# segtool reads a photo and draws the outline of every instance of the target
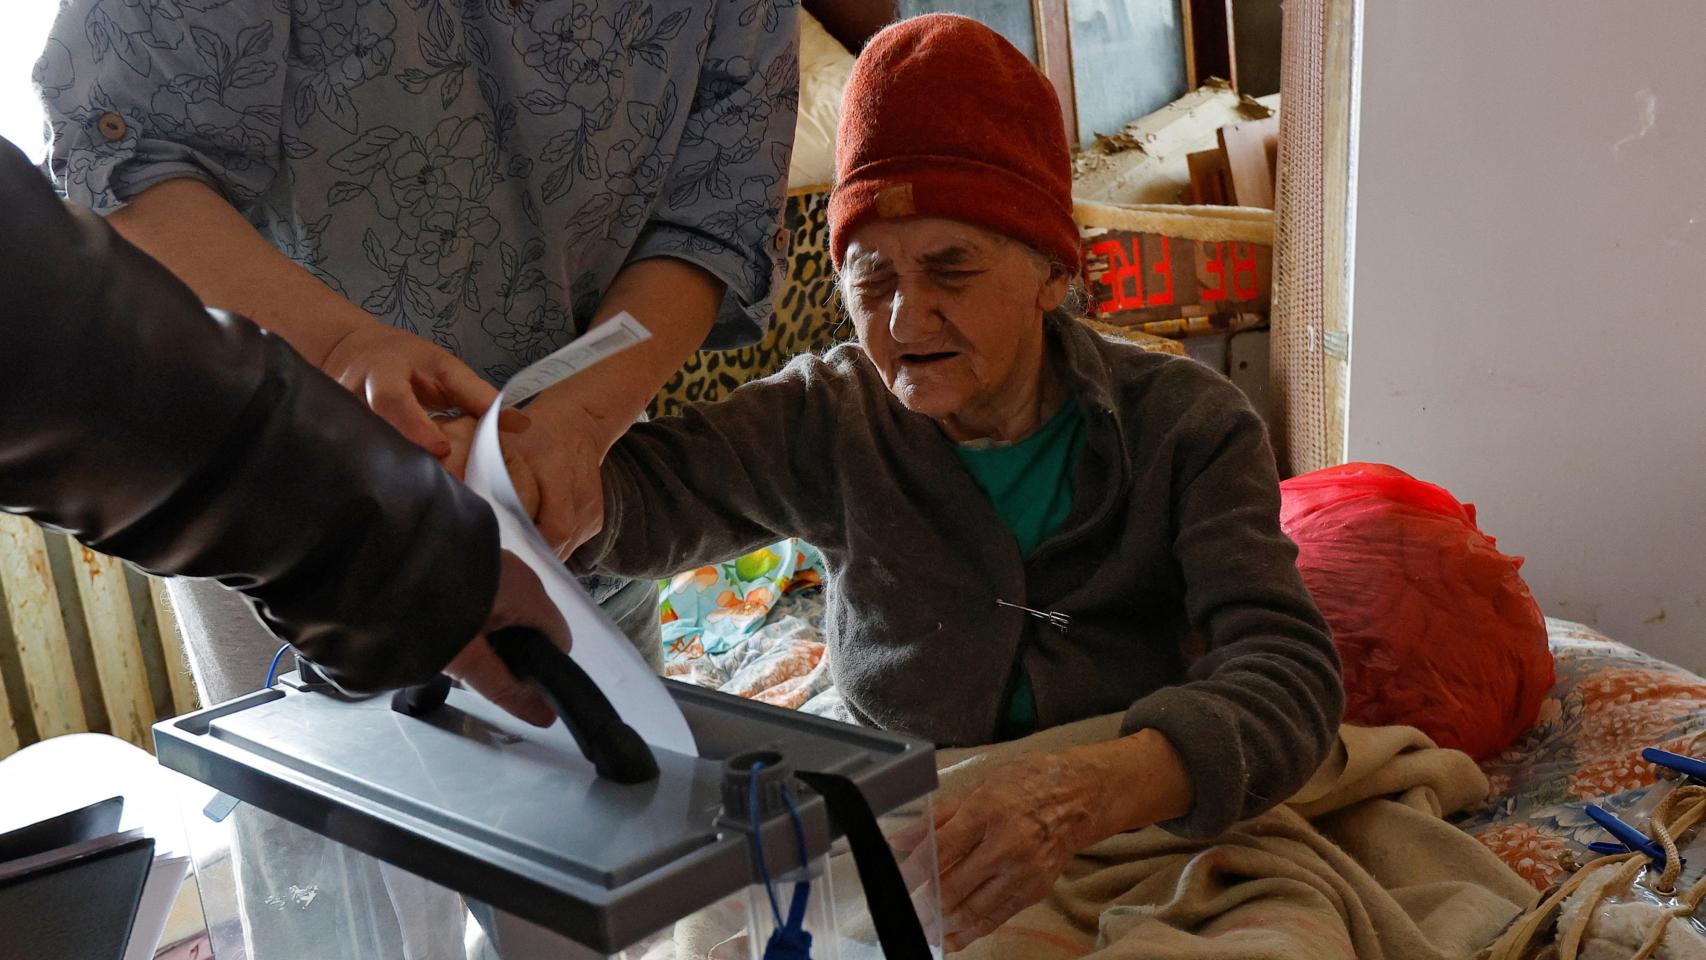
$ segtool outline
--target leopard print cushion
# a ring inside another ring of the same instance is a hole
[[[666,383],[648,410],[653,417],[679,414],[688,403],[723,399],[739,385],[778,371],[794,356],[810,352],[820,353],[854,335],[841,307],[828,248],[827,191],[796,193],[788,198],[784,221],[792,243],[786,280],[779,293],[774,323],[762,341],[754,346],[728,351],[698,351]]]

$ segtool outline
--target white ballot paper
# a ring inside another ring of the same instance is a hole
[[[697,755],[696,743],[686,721],[664,685],[625,636],[588,595],[542,537],[518,499],[502,455],[497,420],[501,408],[512,406],[616,353],[650,338],[649,331],[625,311],[596,327],[567,346],[517,373],[501,391],[500,400],[482,417],[466,473],[466,484],[492,506],[499,525],[501,546],[517,555],[535,572],[567,622],[573,637],[571,656],[605,694],[625,721],[653,746],[689,755]]]

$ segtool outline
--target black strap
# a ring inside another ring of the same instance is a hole
[[[657,778],[660,770],[650,746],[627,724],[584,670],[539,631],[523,627],[506,627],[487,634],[488,645],[516,678],[532,685],[551,704],[573,736],[583,755],[593,764],[599,776],[620,784],[644,783]],[[431,714],[445,703],[452,685],[449,678],[441,675],[425,684],[396,691],[390,704],[394,711],[417,718]]]
[[[597,685],[578,664],[540,632],[526,627],[505,627],[487,634],[488,645],[516,678],[529,683],[549,702],[569,729],[585,757],[592,762],[599,776],[620,784],[639,784],[657,779],[660,768],[649,744],[623,719]]]
[[[885,960],[931,960],[932,955],[902,875],[874,814],[859,787],[846,777],[822,772],[799,771],[795,775],[823,797],[830,815],[843,831],[849,843]]]

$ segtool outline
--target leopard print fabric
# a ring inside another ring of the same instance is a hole
[[[828,245],[827,191],[790,195],[784,219],[791,241],[789,265],[784,285],[779,292],[774,323],[764,339],[755,346],[726,351],[698,351],[666,383],[647,411],[653,417],[679,414],[688,403],[723,399],[739,385],[778,371],[794,356],[809,352],[820,353],[854,335],[839,301]]]

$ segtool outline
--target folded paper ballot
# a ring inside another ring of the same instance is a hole
[[[516,495],[504,461],[497,421],[502,408],[514,406],[604,359],[650,338],[649,332],[626,312],[610,319],[555,353],[524,368],[504,386],[499,400],[482,419],[466,473],[467,485],[491,504],[498,519],[502,546],[519,556],[536,573],[568,623],[573,639],[571,657],[585,670],[621,715],[650,745],[697,756],[695,741],[680,710],[662,683],[624,634],[604,615],[542,537]],[[596,955],[565,939],[507,914],[487,911],[481,928],[507,960],[563,959]]]
[[[520,503],[503,459],[497,420],[501,408],[515,405],[614,354],[651,338],[649,332],[630,315],[624,312],[604,322],[559,351],[522,369],[503,389],[500,400],[482,419],[466,474],[467,485],[491,504],[498,519],[502,546],[519,556],[537,574],[569,625],[573,638],[572,656],[611,701],[624,721],[653,746],[697,756],[694,739],[679,709],[660,680],[617,627],[603,614],[545,541]]]

